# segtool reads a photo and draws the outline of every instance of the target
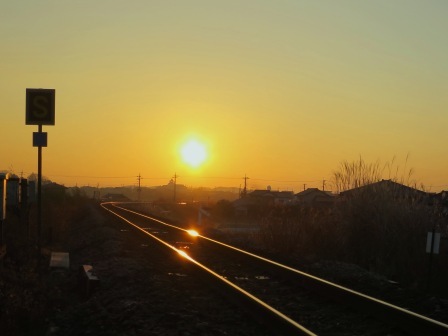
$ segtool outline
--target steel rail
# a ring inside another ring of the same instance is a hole
[[[448,325],[444,323],[378,299],[331,282],[293,268],[288,266],[252,253],[207,237],[199,234],[197,237],[246,255],[296,275],[302,280],[303,285],[316,290],[322,292],[345,304],[349,303],[363,308],[389,323],[392,322],[414,335],[420,335],[429,333],[432,335],[448,335]],[[189,231],[167,223],[152,217],[114,204],[114,206],[128,212],[150,219],[168,227],[187,232]]]
[[[237,300],[243,303],[247,308],[253,312],[255,311],[261,314],[270,321],[269,326],[277,330],[281,330],[289,335],[298,335],[317,336],[317,335],[263,301],[243,289],[194,259],[185,252],[168,243],[135,224],[126,218],[106,207],[105,204],[109,204],[123,210],[128,211],[127,209],[116,206],[113,202],[100,203],[103,208],[124,221],[139,231],[150,237],[158,242],[163,246],[178,254],[188,261],[203,275],[211,279],[218,280],[220,285],[219,287],[231,295],[235,295]],[[147,218],[169,226],[173,228],[181,229],[177,227],[149,217]],[[188,230],[180,229],[184,231]]]

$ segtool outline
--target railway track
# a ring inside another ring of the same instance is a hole
[[[377,299],[313,276],[293,268],[198,234],[186,228],[177,226],[139,212],[127,208],[123,205],[110,203],[101,205],[106,209],[123,220],[135,229],[157,242],[161,247],[183,258],[187,271],[223,294],[229,299],[243,306],[257,319],[280,335],[448,335],[448,325]]]

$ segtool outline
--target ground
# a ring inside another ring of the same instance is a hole
[[[68,221],[67,231],[57,244],[45,246],[39,273],[35,250],[24,248],[14,250],[15,256],[5,258],[0,273],[0,332],[2,336],[19,335],[269,335],[270,333],[248,317],[245,312],[227,302],[219,294],[186,276],[185,266],[177,260],[161,258],[156,249],[141,236],[136,235],[120,220],[111,217],[97,205],[88,203]],[[448,302],[428,295],[416,296],[398,288],[396,284],[388,282],[385,278],[372,274],[353,265],[325,262],[309,265],[309,270],[317,274],[359,290],[367,291],[376,296],[384,295],[399,300],[408,307],[415,308],[436,319],[447,321]],[[92,265],[95,273],[100,278],[100,286],[89,296],[85,296],[85,288],[79,284],[79,267],[86,264]],[[70,269],[49,269],[49,259],[52,251],[57,252],[70,252]]]
[[[259,325],[248,319],[244,312],[228,303],[219,294],[186,276],[183,264],[177,260],[161,259],[159,255],[152,256],[156,250],[142,237],[137,236],[119,220],[111,218],[97,206],[85,207],[86,214],[71,223],[68,237],[65,243],[56,248],[58,252],[65,251],[70,253],[70,270],[49,268],[50,249],[45,249],[40,277],[36,271],[36,264],[30,261],[21,265],[7,257],[1,270],[0,287],[0,335],[111,335],[266,335]],[[100,278],[100,286],[87,298],[79,280],[79,267],[85,264],[92,265],[95,273]]]

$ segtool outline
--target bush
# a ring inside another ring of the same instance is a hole
[[[335,172],[335,184],[339,190],[351,189],[349,193],[342,194],[331,208],[315,208],[296,205],[272,208],[269,214],[263,218],[259,238],[265,249],[283,256],[296,256],[302,260],[330,259],[356,264],[368,270],[376,272],[407,285],[422,288],[426,286],[428,270],[428,256],[425,250],[427,232],[434,229],[447,235],[447,215],[443,210],[444,206],[435,202],[428,194],[390,180],[380,181],[382,171],[378,162],[369,165],[360,158],[358,162],[342,163],[339,171]],[[436,279],[448,280],[448,270],[439,266]],[[444,260],[448,259],[442,254],[437,259]],[[391,171],[392,164],[387,164],[386,168]],[[408,180],[413,170],[410,170],[407,178]]]

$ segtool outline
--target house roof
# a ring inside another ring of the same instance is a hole
[[[248,196],[253,197],[265,197],[284,198],[292,198],[295,194],[291,191],[280,191],[262,190],[254,190],[248,194]]]
[[[42,185],[42,189],[51,190],[64,190],[69,189],[63,185],[54,182],[50,182]]]
[[[275,198],[292,198],[294,197],[294,193],[291,191],[275,191],[273,192],[272,192]]]
[[[271,191],[266,189],[267,190],[255,190],[249,193],[248,192],[248,196],[253,197],[268,197],[273,196],[272,192]]]
[[[296,194],[294,195],[301,197],[301,196],[305,196],[311,194],[316,194],[316,193],[328,196],[333,196],[329,193],[331,192],[322,191],[317,188],[307,188],[307,189],[303,191]]]
[[[327,201],[333,200],[333,195],[329,192],[324,191],[320,190],[317,188],[309,188],[305,190],[296,194],[295,196],[299,201],[308,202],[329,202]]]
[[[339,194],[342,196],[348,196],[358,192],[367,191],[373,191],[373,192],[377,191],[386,190],[390,192],[408,194],[415,194],[421,196],[425,196],[430,195],[423,191],[401,184],[391,180],[386,180],[382,180],[374,183],[359,187],[344,191]]]

